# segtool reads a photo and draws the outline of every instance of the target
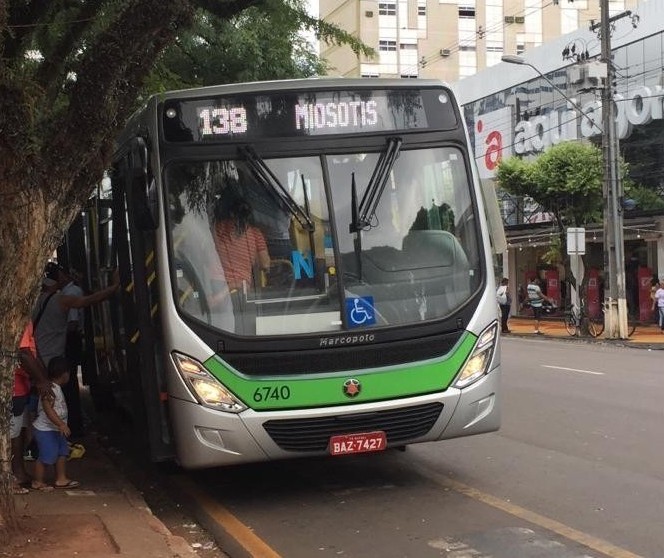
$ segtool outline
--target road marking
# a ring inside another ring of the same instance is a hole
[[[558,366],[546,365],[541,365],[542,367],[547,368],[556,369],[575,372],[583,373],[593,375],[605,375],[605,373],[601,372],[586,370],[570,368]]]
[[[444,488],[450,489],[466,496],[552,532],[611,558],[643,558],[638,555],[598,538],[575,529],[555,520],[506,501],[502,499],[483,492],[465,484],[436,473],[428,468],[425,475]]]
[[[221,526],[251,557],[262,558],[281,558],[280,554],[275,551],[249,528],[224,507],[196,486],[194,482],[184,478],[178,478],[176,481],[189,497],[194,498],[205,514],[212,520]]]

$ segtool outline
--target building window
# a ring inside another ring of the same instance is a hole
[[[417,79],[418,77],[418,75],[405,74],[401,74],[401,76],[400,77],[404,79]]]
[[[526,45],[517,43],[516,48],[516,54],[519,55],[523,54],[525,50],[525,46]]]
[[[396,4],[394,3],[379,3],[379,15],[389,15],[393,16],[396,15]]]
[[[396,51],[396,41],[394,40],[379,40],[379,51]]]
[[[476,53],[473,48],[473,50],[465,50],[461,49],[459,53],[459,77],[462,78],[470,76],[475,74],[477,70],[477,58]]]
[[[400,50],[417,50],[417,44],[407,43],[400,43]]]
[[[426,6],[424,5],[418,5],[417,10],[417,15],[420,16],[426,16]]]
[[[475,7],[471,6],[459,6],[458,11],[459,18],[475,18]]]

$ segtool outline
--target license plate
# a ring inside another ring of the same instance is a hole
[[[386,448],[386,436],[384,431],[375,431],[373,432],[331,436],[329,444],[329,451],[331,455],[340,455],[369,452],[381,451]]]

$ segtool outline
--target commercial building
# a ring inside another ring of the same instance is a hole
[[[601,141],[589,120],[601,121],[601,88],[605,85],[594,59],[599,55],[600,42],[596,34],[588,28],[553,40],[524,54],[524,58],[536,68],[501,63],[458,82],[456,86],[474,144],[477,163],[483,180],[492,180],[498,160],[517,154],[532,157],[561,141]],[[664,0],[643,2],[613,23],[611,41],[616,80],[612,85],[617,111],[616,121],[621,154],[629,165],[631,179],[653,191],[660,198],[664,196]],[[504,258],[504,273],[510,276],[515,284],[524,284],[530,274],[538,273],[555,296],[560,297],[565,281],[561,265],[544,265],[544,257],[558,229],[547,214],[539,210],[535,204],[504,197],[503,209],[509,246]],[[664,217],[661,209],[635,206],[623,199],[624,233],[627,275],[627,300],[633,311],[642,319],[648,319],[650,282],[653,275],[664,276]],[[600,289],[603,270],[603,232],[601,223],[587,223],[585,268],[593,277],[592,287],[597,290],[597,302],[602,300]],[[563,55],[573,47],[585,53],[582,59],[570,61]],[[565,97],[572,99],[590,118],[581,117]],[[536,71],[542,72],[549,80],[541,78]]]

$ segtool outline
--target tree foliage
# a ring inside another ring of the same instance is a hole
[[[500,162],[497,169],[496,180],[500,188],[516,196],[529,196],[545,210],[552,213],[561,226],[581,226],[601,222],[603,215],[603,159],[601,150],[594,145],[572,142],[564,142],[553,147],[533,160],[511,157]],[[647,185],[636,184],[630,176],[631,167],[621,158],[619,165],[624,193],[624,198],[633,200],[635,207],[641,210],[664,210],[664,200],[658,191]]]
[[[579,226],[600,221],[602,213],[602,197],[603,167],[601,150],[593,145],[573,142],[564,142],[553,147],[531,161],[513,157],[500,162],[497,171],[496,179],[500,187],[512,194],[519,196],[528,196],[541,205],[543,209],[552,213],[561,225],[570,226]]]
[[[529,196],[545,210],[553,215],[558,227],[558,238],[552,243],[544,257],[545,262],[551,264],[563,261],[567,269],[570,262],[562,256],[566,253],[566,228],[580,226],[601,221],[603,209],[603,160],[601,150],[592,144],[565,142],[554,146],[533,160],[527,161],[514,157],[501,161],[498,166],[496,177],[499,186],[511,194],[519,196]],[[566,275],[574,286],[575,280],[566,268]]]
[[[311,46],[301,32],[305,28],[328,40],[348,43],[355,52],[370,55],[373,51],[343,31],[305,15],[303,0],[291,0],[287,5],[282,2],[270,2],[260,7],[251,7],[232,18],[222,18],[209,12],[199,10],[195,15],[193,25],[184,32],[179,33],[175,41],[158,59],[146,83],[145,94],[168,90],[213,85],[221,83],[254,81],[308,77],[325,74],[329,67],[311,50]]]
[[[296,77],[320,70],[320,65],[295,37],[298,27],[312,30],[327,42],[349,44],[356,53],[371,54],[370,50],[344,31],[307,15],[300,0],[0,0],[0,208],[0,271],[2,322],[0,333],[0,408],[9,411],[15,359],[14,351],[36,295],[44,263],[53,252],[70,223],[109,164],[114,140],[142,94],[167,88],[242,80]],[[10,487],[8,411],[0,414],[0,540],[16,519]]]

